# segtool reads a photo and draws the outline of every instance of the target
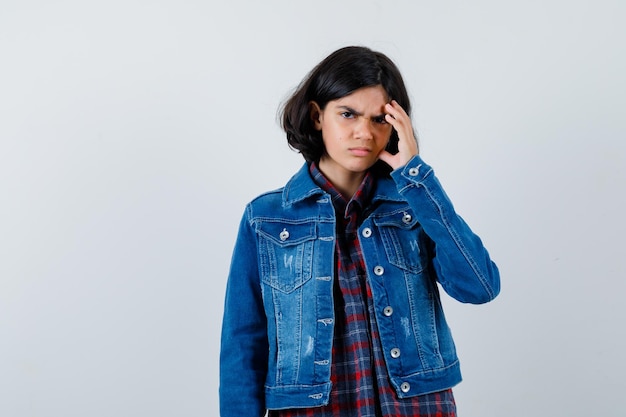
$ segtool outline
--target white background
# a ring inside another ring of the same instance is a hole
[[[388,54],[399,66],[410,90],[423,158],[434,167],[457,209],[484,241],[502,272],[502,294],[492,303],[481,306],[462,305],[446,297],[444,303],[462,361],[465,381],[455,389],[460,416],[623,416],[626,339],[624,213],[626,111],[626,4],[620,0],[464,1],[228,1],[20,1],[0,0],[0,415],[4,417],[217,416],[218,356],[224,286],[238,223],[245,203],[260,192],[281,186],[302,163],[301,156],[289,150],[275,118],[278,106],[313,66],[336,48],[350,44],[366,45]]]

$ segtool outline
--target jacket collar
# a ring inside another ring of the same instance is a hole
[[[298,202],[310,197],[324,194],[324,192],[312,179],[309,173],[309,168],[306,162],[299,170],[287,183],[283,189],[282,198],[284,207],[288,207]]]
[[[390,177],[385,177],[377,179],[376,185],[374,193],[372,199],[372,203],[383,202],[383,201],[392,202],[406,202],[405,198],[398,192],[397,186],[394,180]]]
[[[326,194],[312,179],[309,172],[309,167],[306,162],[299,170],[287,183],[283,189],[282,198],[283,207],[289,207],[294,204],[303,200],[317,196]],[[381,201],[394,201],[401,202],[406,200],[399,194],[394,180],[389,177],[375,179],[376,183],[372,198],[372,204]]]

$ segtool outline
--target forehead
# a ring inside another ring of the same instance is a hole
[[[363,111],[380,112],[384,108],[385,104],[389,102],[389,98],[386,92],[382,86],[379,85],[375,86],[370,86],[361,88],[356,90],[350,94],[335,100],[329,102],[330,105],[334,107],[339,107],[346,106],[359,111]]]

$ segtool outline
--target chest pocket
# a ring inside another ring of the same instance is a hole
[[[406,270],[412,273],[418,273],[422,271],[426,264],[426,249],[424,243],[425,236],[423,230],[410,209],[408,210],[395,213],[378,218],[373,219],[374,223],[378,227],[386,254],[390,263],[398,267]]]
[[[291,293],[312,278],[312,270],[313,246],[317,237],[315,222],[293,223],[287,223],[283,221],[264,221],[258,223],[257,228],[259,243],[260,268],[261,278],[263,283],[285,293]]]

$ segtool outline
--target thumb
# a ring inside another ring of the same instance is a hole
[[[379,155],[378,154],[379,159],[386,163],[395,170],[394,164],[395,159],[394,155],[387,151],[388,150],[385,150],[381,151]]]

